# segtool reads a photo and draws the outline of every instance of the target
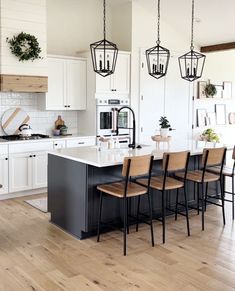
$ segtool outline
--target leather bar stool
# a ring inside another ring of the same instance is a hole
[[[182,151],[184,152],[164,153],[163,158],[163,162],[162,166],[164,173],[162,176],[155,176],[151,178],[150,187],[161,192],[162,196],[162,219],[161,219],[163,227],[163,234],[162,239],[165,244],[165,224],[166,208],[165,204],[166,196],[166,191],[170,191],[175,190],[177,191],[176,206],[175,210],[167,209],[176,213],[176,218],[177,220],[178,205],[177,205],[179,194],[179,190],[182,189],[184,196],[184,206],[187,213],[179,212],[179,214],[186,216],[187,230],[188,236],[190,236],[190,230],[189,223],[188,210],[187,197],[185,187],[185,180],[187,173],[189,158],[190,154],[189,151]],[[183,182],[170,176],[177,171],[183,171]],[[137,182],[142,185],[147,185],[149,180],[145,179],[138,179]],[[139,206],[138,211],[139,213]]]
[[[235,195],[234,188],[234,184],[235,166],[235,147],[234,145],[232,156],[233,162],[233,166],[231,167],[225,165],[222,170],[224,189],[224,193],[227,194],[225,193],[232,195],[232,199],[226,199],[225,197],[224,201],[233,203],[232,204],[232,218],[234,221],[234,210],[235,212],[234,205],[234,201]],[[232,192],[228,191],[225,190],[225,179],[226,177],[231,178],[232,182]],[[211,173],[218,174],[220,174],[220,167],[216,166],[217,167],[212,167],[207,170],[211,172]],[[215,198],[213,197],[212,197],[208,195],[209,198]]]
[[[197,210],[199,215],[199,201],[202,201],[201,205],[202,219],[202,230],[204,230],[204,219],[205,205],[207,202],[222,207],[223,221],[225,225],[224,199],[224,195],[223,180],[222,171],[224,163],[226,152],[226,148],[222,147],[223,148],[207,148],[203,150],[202,158],[201,163],[201,169],[192,171],[188,171],[186,178],[189,181],[193,182],[197,184]],[[222,204],[218,204],[214,202],[207,200],[208,184],[212,182],[220,182],[221,194],[221,198]],[[213,166],[217,166],[219,170],[219,174],[215,174],[208,172],[208,168]],[[180,178],[184,178],[184,173],[176,173],[176,176]],[[201,200],[200,198],[199,187],[201,184]],[[190,206],[190,208],[196,209],[195,208]],[[206,191],[204,190],[206,185]]]
[[[100,192],[99,215],[98,219],[97,242],[101,241],[100,240],[100,229],[102,212],[102,208],[103,194],[105,194],[123,201],[123,214],[124,238],[123,251],[125,257],[126,255],[126,241],[128,224],[127,220],[128,220],[127,198],[128,199],[139,196],[146,195],[148,196],[149,216],[150,222],[151,238],[152,246],[154,246],[154,239],[152,219],[152,205],[151,198],[149,192],[149,187],[151,175],[153,160],[153,156],[149,155],[143,155],[145,156],[129,157],[124,158],[124,161],[122,171],[123,181],[108,184],[98,185],[97,188]],[[138,176],[143,176],[141,175],[148,176],[146,186],[142,186],[134,182],[133,179]]]

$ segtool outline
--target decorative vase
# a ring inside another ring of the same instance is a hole
[[[169,132],[169,128],[160,128],[160,133],[161,137],[165,138],[168,137]]]

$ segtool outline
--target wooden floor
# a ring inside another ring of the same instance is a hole
[[[161,245],[161,227],[159,222],[154,223],[155,236],[157,244],[153,249],[150,245],[150,233],[147,225],[141,225],[138,234],[132,229],[128,239],[128,257],[122,257],[122,235],[119,231],[101,235],[101,243],[96,243],[95,238],[80,241],[65,233],[53,225],[49,223],[49,215],[41,212],[24,203],[23,198],[0,202],[0,289],[5,291],[12,290],[54,290],[106,290],[110,291],[127,290],[182,290],[186,291],[203,290],[235,290],[235,226],[231,220],[230,203],[226,212],[227,221],[226,228],[222,224],[221,208],[210,206],[206,214],[206,230],[202,233],[200,217],[192,212],[190,216],[192,237],[186,237],[186,226],[184,217],[180,217],[176,223],[172,218],[167,218],[167,244]]]

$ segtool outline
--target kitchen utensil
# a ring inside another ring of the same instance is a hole
[[[23,124],[25,124],[29,122],[30,121],[30,117],[29,116],[23,109],[19,108],[12,108],[6,111],[5,111],[2,117],[1,123],[2,127],[3,130],[6,135],[10,135],[19,134],[19,127]]]
[[[63,125],[60,129],[61,136],[62,135],[64,136],[67,135],[67,130],[68,130],[67,126]]]
[[[23,136],[31,136],[32,132],[30,125],[26,124],[22,124],[19,128],[19,134]]]
[[[58,115],[58,118],[55,122],[55,128],[58,129],[59,129],[63,126],[64,126],[65,123],[62,119],[61,115]]]

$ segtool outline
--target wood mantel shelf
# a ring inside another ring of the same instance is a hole
[[[218,44],[207,46],[201,47],[200,51],[203,53],[207,53],[211,52],[222,51],[226,50],[235,49],[235,42],[232,42],[228,43]]]
[[[3,74],[1,75],[0,76],[0,88],[2,92],[23,92],[28,93],[26,92],[37,93],[44,93],[48,91],[48,77],[44,76],[37,76],[17,75],[7,75]]]

